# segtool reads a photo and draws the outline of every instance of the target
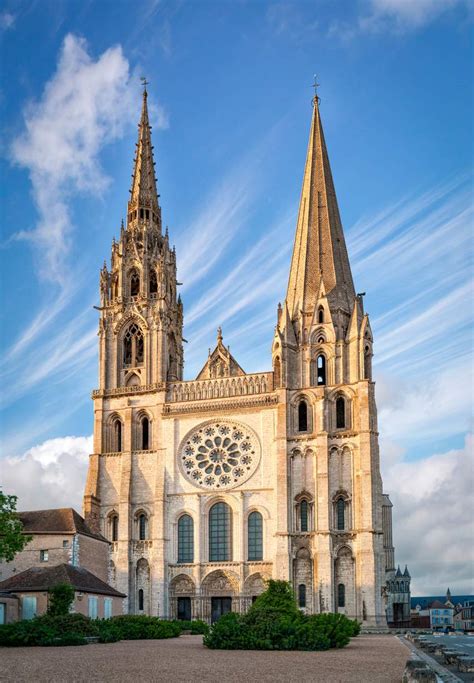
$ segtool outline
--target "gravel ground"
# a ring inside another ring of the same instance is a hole
[[[18,683],[25,681],[56,683],[92,681],[108,681],[134,683],[145,681],[192,682],[224,682],[250,681],[256,677],[259,683],[280,681],[342,683],[400,683],[409,651],[396,637],[388,635],[364,635],[354,639],[345,649],[316,652],[216,651],[203,648],[201,636],[182,636],[178,639],[139,641],[123,641],[111,644],[96,644],[77,647],[0,648],[0,680]]]

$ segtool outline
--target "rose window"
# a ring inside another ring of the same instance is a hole
[[[260,457],[260,450],[258,438],[254,432],[244,425],[231,422],[213,422],[198,426],[187,434],[181,445],[179,456],[179,460],[182,472],[192,483],[206,489],[217,489],[230,488],[246,481],[254,472],[258,465]]]

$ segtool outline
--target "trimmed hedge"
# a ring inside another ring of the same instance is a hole
[[[189,627],[189,622],[167,621],[143,615],[123,615],[101,620],[94,620],[80,614],[71,614],[55,616],[47,614],[33,619],[0,626],[0,646],[40,646],[63,645],[81,645],[87,643],[86,637],[95,637],[102,643],[116,642],[120,640],[149,639],[160,639],[178,637],[185,628],[196,629],[196,632],[203,632],[202,628],[208,626],[202,622],[190,622],[196,625]]]
[[[270,580],[266,591],[259,596],[246,615],[230,613],[221,617],[211,628],[209,634],[204,637],[204,644],[211,649],[297,650],[324,650],[345,647],[349,642],[351,637],[358,635],[360,628],[358,622],[349,619],[341,614],[326,613],[314,615],[305,615],[297,608],[295,598],[289,582]]]

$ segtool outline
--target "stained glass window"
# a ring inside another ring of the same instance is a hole
[[[303,499],[300,504],[300,530],[303,532],[307,532],[309,527],[308,520],[308,504],[307,500]]]
[[[209,561],[214,562],[227,561],[231,561],[231,514],[229,506],[222,502],[214,504],[209,513]]]
[[[337,526],[337,530],[345,530],[345,502],[343,498],[339,498],[336,504]]]
[[[178,525],[178,563],[192,563],[194,560],[194,549],[193,526],[193,520],[190,515],[183,515],[179,518]]]
[[[258,512],[252,512],[248,518],[248,561],[259,561],[263,560],[263,522],[262,515]]]

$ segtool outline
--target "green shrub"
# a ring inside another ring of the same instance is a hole
[[[175,621],[180,625],[181,631],[191,631],[191,635],[206,635],[209,631],[209,627],[207,623],[201,620],[194,620],[190,621],[182,620]]]
[[[146,639],[158,639],[176,637],[181,634],[181,627],[177,621],[167,621],[145,615],[121,615],[107,620],[116,628],[120,638],[125,640]]]
[[[269,580],[266,592],[259,596],[246,615],[241,615],[230,613],[220,618],[212,627],[204,639],[204,644],[211,649],[303,650],[325,650],[336,647],[343,647],[349,643],[350,638],[358,634],[360,625],[341,614],[326,613],[308,616],[303,614],[297,607],[293,591],[289,582]]]
[[[75,590],[70,584],[64,583],[62,584],[58,584],[49,590],[49,601],[47,613],[52,616],[67,615],[74,600]]]

